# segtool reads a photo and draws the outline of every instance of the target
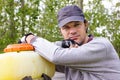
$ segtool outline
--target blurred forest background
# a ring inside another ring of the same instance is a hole
[[[95,36],[100,36],[108,38],[112,43],[119,54],[120,56],[120,1],[116,2],[118,0],[113,1],[111,0],[0,0],[0,53],[3,53],[3,49],[8,45],[17,43],[20,38],[25,34],[31,32],[37,35],[45,38],[51,41],[61,40],[63,39],[59,31],[59,29],[57,25],[57,14],[58,10],[64,6],[69,5],[75,4],[82,8],[84,13],[85,13],[86,18],[89,22],[89,29],[88,33],[91,34],[93,34]],[[112,5],[108,8],[104,7],[107,5],[109,6],[109,4],[104,5],[105,3],[105,1],[106,1]]]

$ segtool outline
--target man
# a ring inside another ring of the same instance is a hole
[[[87,35],[88,23],[84,16],[84,15],[81,9],[75,5],[70,5],[72,6],[67,6],[61,9],[58,13],[58,25],[63,36],[65,40],[58,42],[56,42],[56,44],[49,41],[40,37],[35,36],[31,34],[24,37],[24,39],[22,39],[22,42],[26,42],[33,45],[36,51],[40,53],[39,54],[49,61],[55,64],[56,64],[56,70],[61,72],[65,73],[66,80],[120,80],[120,63],[118,55],[115,50],[111,43],[106,39],[102,37],[97,37],[89,36]],[[66,45],[70,45],[66,47],[65,48]],[[70,44],[65,44],[68,43]]]

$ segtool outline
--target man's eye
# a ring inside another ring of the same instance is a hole
[[[65,26],[67,27],[63,27],[63,29],[69,29],[69,27]]]
[[[80,25],[80,23],[76,23],[74,26],[76,27]]]

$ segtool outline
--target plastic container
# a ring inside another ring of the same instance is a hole
[[[34,79],[32,80],[36,79],[40,79],[42,74],[43,73],[44,73],[50,77],[52,77],[54,75],[55,71],[55,65],[52,63],[48,61],[42,57],[36,52],[34,50],[33,46],[32,46],[29,44],[11,44],[13,45],[9,45],[4,49],[5,53],[1,54],[0,55],[0,80],[22,80],[24,77],[29,76],[30,76]]]

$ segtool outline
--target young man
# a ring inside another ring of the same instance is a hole
[[[66,80],[120,80],[120,63],[118,55],[115,50],[111,43],[106,39],[102,37],[95,37],[89,36],[87,35],[88,23],[85,19],[84,15],[81,9],[78,7],[74,5],[70,6],[67,6],[61,9],[58,13],[58,25],[63,36],[65,40],[56,43],[56,44],[49,41],[40,37],[39,37],[32,35],[28,35],[22,40],[28,43],[33,45],[36,51],[38,51],[41,56],[53,63],[56,64],[56,70],[61,72],[65,73]],[[70,46],[65,47],[67,44],[65,43],[69,43],[69,45]],[[63,45],[66,44],[65,46]]]

